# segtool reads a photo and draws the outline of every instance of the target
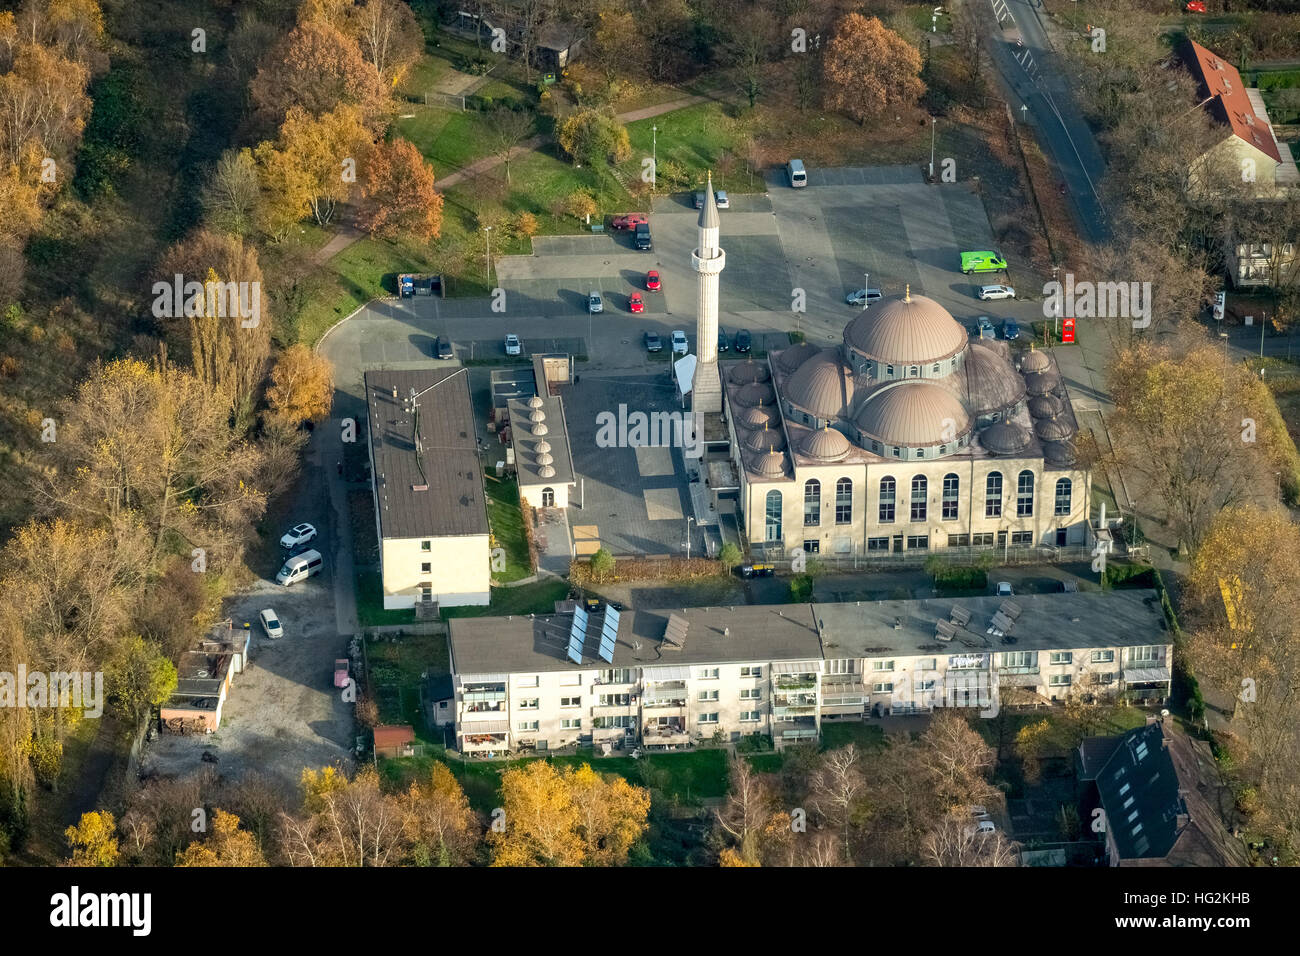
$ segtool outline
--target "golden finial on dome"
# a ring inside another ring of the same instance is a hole
[[[910,283],[905,286],[905,296],[904,301],[910,303]]]

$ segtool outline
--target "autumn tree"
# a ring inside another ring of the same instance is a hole
[[[216,786],[216,773],[204,764],[204,769],[179,777],[150,779],[135,786],[127,795],[126,810],[121,819],[119,828],[128,862],[137,865],[174,866],[177,856],[194,841],[194,810],[205,805],[207,796]]]
[[[1009,841],[1001,830],[990,833],[980,831],[968,813],[957,811],[945,815],[933,829],[922,840],[923,860],[926,865],[942,867],[1013,867],[1018,865],[1018,847]]]
[[[329,361],[305,345],[298,343],[284,351],[272,370],[270,386],[267,391],[270,417],[295,427],[305,422],[320,423],[329,413],[333,397],[333,366]]]
[[[1120,467],[1143,482],[1146,499],[1163,505],[1163,518],[1181,542],[1194,552],[1217,515],[1225,509],[1244,502],[1260,492],[1262,485],[1273,485],[1268,462],[1281,437],[1273,432],[1261,383],[1242,366],[1226,363],[1222,350],[1207,344],[1195,344],[1181,353],[1173,346],[1141,342],[1115,356],[1108,379],[1116,410],[1109,420],[1114,458]]]
[[[375,123],[385,107],[386,96],[381,79],[374,66],[366,61],[356,41],[329,24],[318,20],[309,20],[298,25],[267,53],[249,86],[254,105],[269,124],[281,125],[295,108],[312,117],[320,117],[342,106],[352,107],[365,124]]]
[[[643,23],[631,12],[625,9],[602,9],[598,14],[594,30],[584,52],[584,58],[599,70],[607,89],[612,93],[620,77],[635,77],[643,74],[648,55],[642,34]]]
[[[577,190],[567,196],[564,202],[565,211],[576,218],[583,219],[598,212],[594,198],[587,191]]]
[[[380,144],[371,149],[366,162],[362,194],[365,201],[358,217],[358,224],[373,235],[391,239],[401,236],[423,242],[437,238],[441,233],[443,197],[434,189],[434,171],[415,146],[406,139],[396,138],[392,142]]]
[[[648,828],[647,818],[650,806],[650,795],[647,789],[633,785],[620,776],[596,772],[585,762],[577,769],[565,768],[564,776],[577,812],[578,829],[585,846],[584,865],[621,866],[626,864],[630,850],[645,834]]]
[[[827,753],[810,781],[811,805],[829,824],[837,829],[842,836],[844,857],[847,861],[851,855],[850,841],[854,824],[864,812],[866,781],[860,756],[853,744]]]
[[[533,114],[523,110],[513,110],[503,106],[496,108],[490,116],[488,126],[496,154],[503,161],[507,184],[511,181],[510,167],[513,156],[533,131],[535,124]]]
[[[208,224],[212,227],[241,237],[249,235],[258,223],[262,191],[257,165],[249,148],[225,151],[204,185],[200,199]]]
[[[93,811],[83,813],[78,824],[67,828],[64,833],[71,851],[70,865],[80,867],[111,867],[117,864],[120,855],[115,819],[109,811]]]
[[[501,793],[505,827],[503,831],[493,830],[488,834],[493,866],[575,866],[584,862],[587,846],[579,829],[581,817],[568,780],[547,762],[537,761],[521,767],[514,767],[502,774]]]
[[[161,706],[173,693],[177,685],[177,671],[172,661],[138,635],[133,635],[118,643],[106,670],[106,689],[121,713],[136,726],[155,708]]]
[[[733,845],[734,853],[747,865],[758,865],[761,861],[761,836],[771,819],[773,795],[769,786],[744,758],[736,757],[730,761],[728,794],[722,806],[714,811],[719,830]]]
[[[359,770],[352,781],[329,767],[321,771],[303,770],[302,785],[305,795],[303,811],[300,815],[281,813],[281,842],[292,866],[386,866],[400,863],[406,850],[404,815],[400,799],[382,792],[377,772],[369,765]]]
[[[558,142],[577,164],[600,166],[624,162],[631,156],[631,149],[627,129],[610,113],[601,109],[591,108],[577,111],[561,124],[558,134]]]
[[[875,16],[869,19],[857,13],[850,13],[837,22],[824,55],[824,77],[827,106],[844,112],[862,124],[889,111],[912,107],[926,89],[920,79],[921,59],[916,49],[899,35],[887,28]]]
[[[282,125],[278,143],[262,142],[254,151],[266,192],[264,212],[267,231],[272,234],[283,233],[291,225],[310,213],[319,225],[326,225],[332,217],[337,204],[350,196],[355,179],[354,171],[360,166],[369,147],[369,137],[358,109],[350,105],[341,105],[332,111],[316,117],[299,107],[291,107]]]
[[[422,865],[461,866],[470,862],[479,840],[478,821],[462,788],[445,764],[434,761],[427,781],[412,783],[406,794],[405,820],[415,862]]]
[[[423,35],[411,7],[400,0],[367,0],[355,8],[351,20],[351,26],[364,58],[375,70],[385,91],[394,89],[423,53]]]
[[[204,840],[193,842],[176,857],[176,867],[231,867],[244,868],[265,866],[266,862],[252,833],[240,828],[240,820],[237,815],[215,808],[212,819],[212,833]]]

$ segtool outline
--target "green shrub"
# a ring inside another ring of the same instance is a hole
[[[801,574],[792,579],[789,586],[789,603],[806,603],[812,600],[813,584],[813,576],[806,574]]]
[[[1151,588],[1155,586],[1152,568],[1146,564],[1123,563],[1107,564],[1103,577],[1103,588],[1113,588],[1117,587],[1132,588]]]

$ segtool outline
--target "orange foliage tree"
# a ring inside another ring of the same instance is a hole
[[[912,105],[924,92],[925,86],[919,77],[922,63],[919,52],[898,34],[888,29],[875,17],[868,19],[857,13],[850,13],[838,21],[825,54],[824,71],[826,101],[829,108],[841,110],[862,124],[888,110]]]
[[[415,146],[407,140],[398,137],[390,143],[377,145],[372,151],[366,166],[363,187],[364,203],[357,220],[371,234],[386,238],[406,237],[426,241],[439,237],[441,231],[443,198],[434,190],[434,171]]]

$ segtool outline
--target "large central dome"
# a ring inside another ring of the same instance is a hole
[[[921,447],[955,442],[970,429],[970,420],[968,414],[958,399],[941,386],[926,382],[910,382],[883,390],[872,397],[857,414],[856,423],[862,434],[890,446]]]
[[[887,296],[856,317],[845,329],[844,340],[847,346],[867,358],[896,365],[923,365],[948,359],[962,351],[968,342],[966,331],[940,304],[925,296]]]

